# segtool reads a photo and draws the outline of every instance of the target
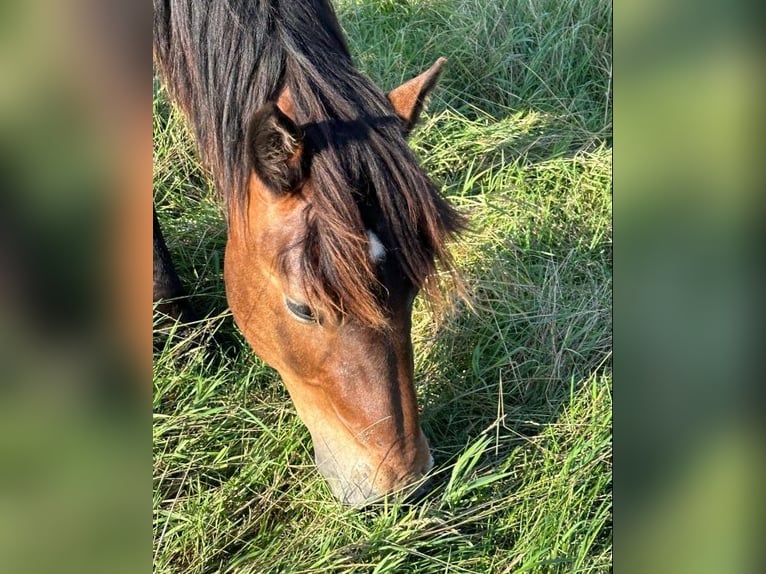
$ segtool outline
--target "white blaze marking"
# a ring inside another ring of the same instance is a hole
[[[377,262],[381,260],[385,257],[386,251],[383,245],[377,236],[371,231],[367,231],[367,235],[369,242],[369,253],[371,258],[373,262]]]

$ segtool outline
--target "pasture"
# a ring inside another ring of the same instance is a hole
[[[156,573],[375,572],[429,573],[458,572],[608,572],[611,568],[611,230],[611,3],[601,0],[335,0],[335,6],[358,66],[384,89],[395,87],[443,56],[449,59],[439,86],[410,142],[427,170],[453,204],[470,218],[472,229],[451,247],[472,301],[432,312],[418,299],[413,317],[416,381],[423,426],[435,456],[434,489],[414,506],[393,500],[362,511],[339,506],[314,466],[310,439],[276,373],[256,358],[234,327],[226,308],[222,275],[225,221],[180,113],[169,105],[163,88],[154,83],[154,197],[168,244],[195,309],[209,317],[174,339],[156,338],[153,405],[154,567]],[[210,352],[213,333],[226,342],[227,352]]]

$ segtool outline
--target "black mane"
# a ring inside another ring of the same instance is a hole
[[[365,229],[373,222],[382,227],[405,272],[417,287],[428,288],[428,278],[435,273],[435,259],[450,267],[450,259],[445,244],[450,235],[462,228],[463,219],[442,199],[408,147],[399,121],[385,95],[354,68],[347,45],[330,3],[324,0],[154,0],[154,55],[157,67],[171,94],[187,115],[205,164],[213,176],[218,192],[227,204],[246,200],[251,165],[247,162],[246,133],[249,118],[266,103],[275,101],[285,87],[291,91],[295,121],[304,129],[306,146],[312,153],[310,176],[316,190],[307,222],[303,271],[315,286],[315,295],[332,305],[374,323],[374,318],[357,303],[373,297],[375,278],[367,263]]]

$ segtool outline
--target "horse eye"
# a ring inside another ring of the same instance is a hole
[[[288,311],[298,319],[305,322],[317,322],[313,312],[309,306],[305,304],[296,302],[289,299],[285,298],[285,303]]]

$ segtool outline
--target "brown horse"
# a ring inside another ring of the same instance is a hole
[[[311,432],[317,465],[336,497],[350,504],[363,503],[418,481],[434,463],[420,426],[413,380],[413,357],[410,331],[412,303],[419,289],[435,296],[434,277],[438,261],[448,273],[453,267],[444,243],[464,225],[461,216],[442,199],[405,142],[440,74],[443,61],[385,95],[355,69],[333,9],[326,0],[154,0],[154,57],[159,73],[191,124],[201,153],[228,211],[228,239],[225,258],[226,293],[234,318],[255,352],[281,374],[299,415]],[[179,285],[156,226],[155,275],[158,297],[178,294]]]

